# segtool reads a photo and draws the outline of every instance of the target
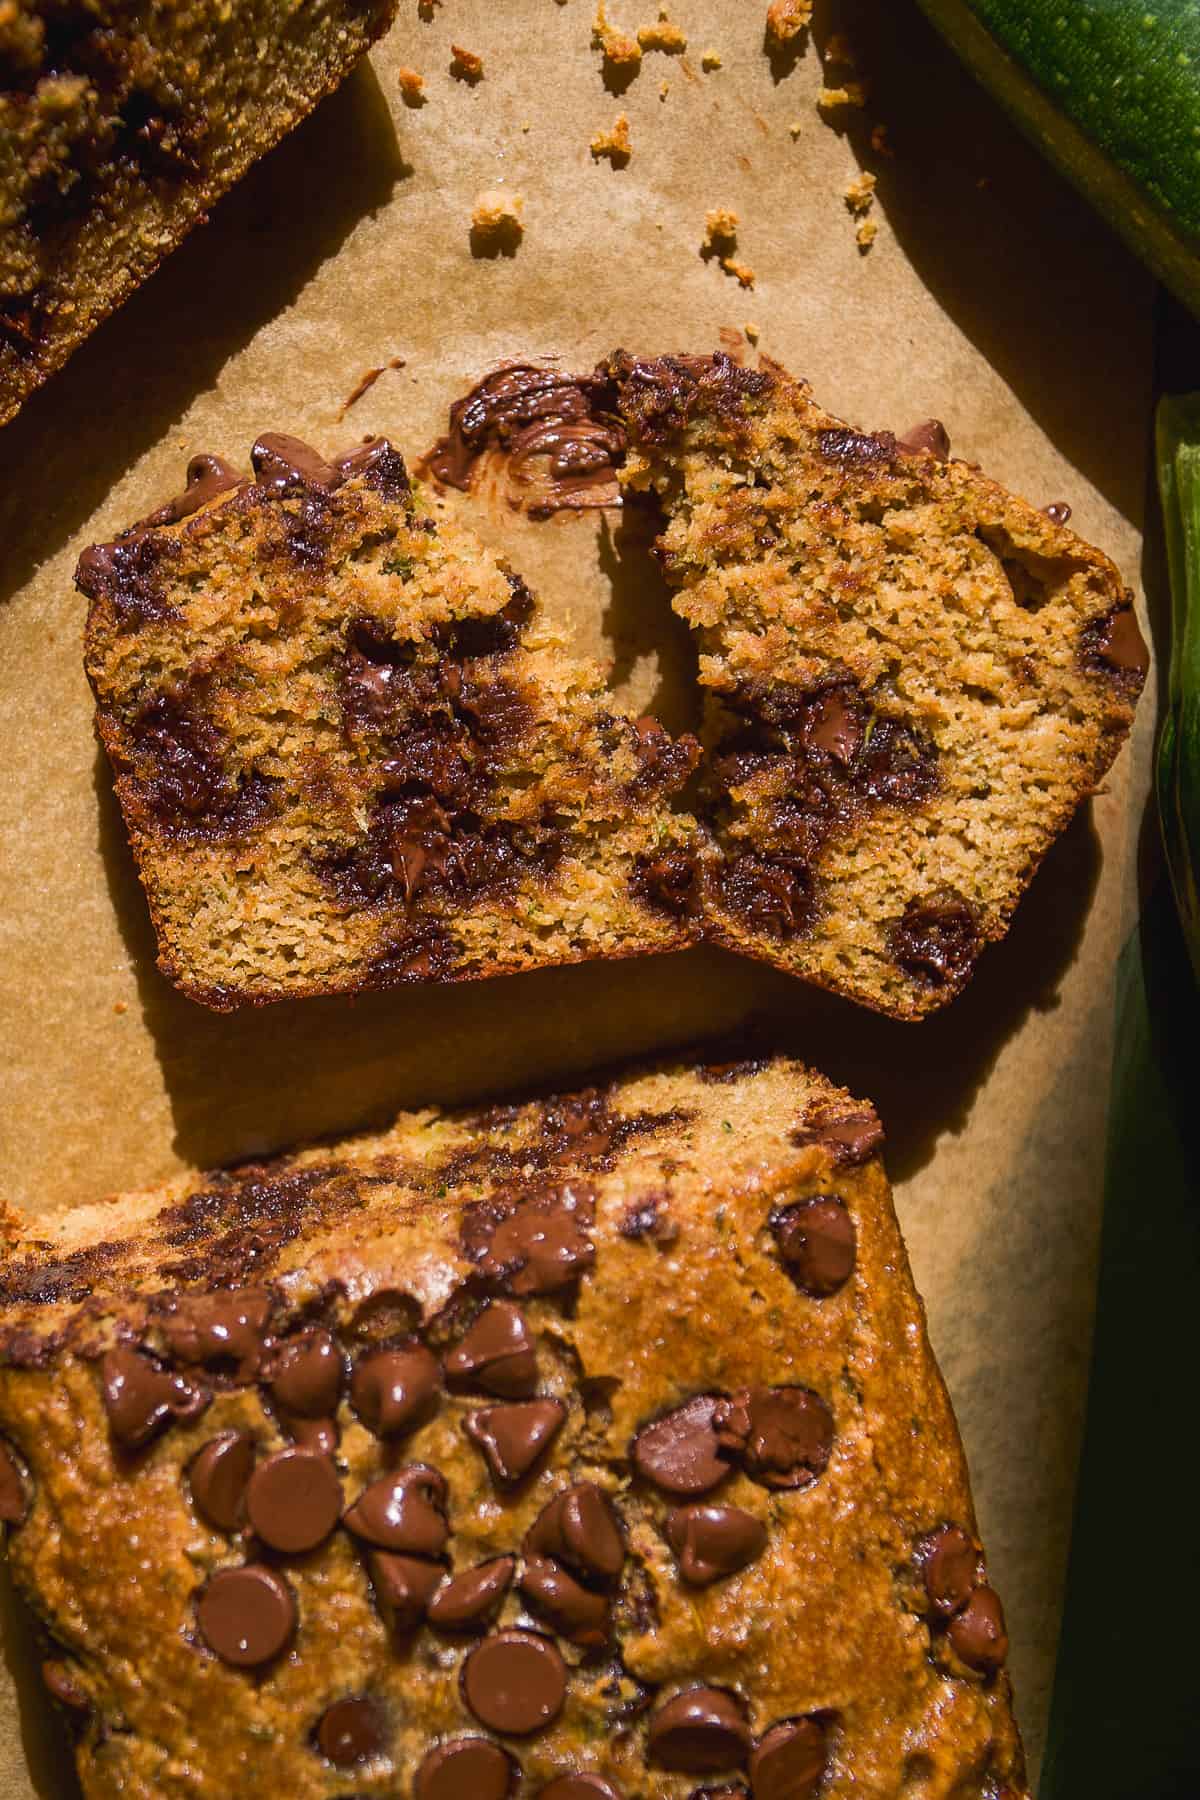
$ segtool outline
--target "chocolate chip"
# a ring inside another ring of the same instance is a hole
[[[420,1344],[413,1343],[402,1347],[377,1351],[356,1362],[351,1379],[351,1403],[362,1422],[379,1435],[388,1436],[410,1432],[430,1418],[437,1409],[442,1375],[437,1360],[429,1350]]]
[[[928,452],[940,460],[948,459],[950,452],[950,440],[944,424],[936,418],[929,418],[915,424],[896,440],[897,448],[913,453]]]
[[[578,1644],[592,1646],[602,1644],[608,1635],[610,1622],[609,1602],[605,1597],[586,1588],[565,1569],[546,1557],[532,1556],[527,1558],[520,1588],[531,1609],[563,1636]]]
[[[960,1658],[969,1666],[983,1673],[990,1673],[1002,1666],[1007,1657],[1009,1644],[1002,1607],[998,1595],[986,1584],[975,1588],[963,1609],[952,1618],[947,1628],[947,1637]]]
[[[581,1183],[567,1183],[547,1195],[521,1200],[509,1214],[490,1227],[482,1256],[477,1256],[483,1273],[492,1279],[501,1281],[508,1291],[520,1297],[550,1294],[570,1286],[594,1265],[594,1246],[585,1231],[594,1211],[594,1194]]]
[[[461,1341],[445,1358],[446,1377],[452,1384],[477,1387],[505,1398],[525,1398],[533,1394],[537,1381],[537,1366],[532,1336],[519,1309],[509,1302],[499,1301],[486,1306]]]
[[[88,1712],[91,1708],[91,1701],[89,1696],[76,1680],[68,1664],[57,1660],[47,1660],[41,1664],[41,1674],[43,1683],[50,1695],[61,1705],[73,1712]]]
[[[805,711],[804,726],[804,740],[807,746],[847,767],[853,762],[862,746],[864,736],[866,708],[856,690],[843,686],[835,686],[817,694]]]
[[[182,1376],[169,1372],[147,1352],[123,1345],[108,1351],[101,1366],[102,1397],[113,1436],[125,1448],[141,1448],[171,1420],[194,1419],[208,1403],[209,1395]]]
[[[824,1150],[837,1165],[855,1166],[864,1163],[877,1151],[884,1141],[884,1132],[876,1115],[869,1110],[846,1115],[806,1117],[804,1123],[790,1134],[790,1141],[798,1147],[817,1146]]]
[[[626,1553],[620,1526],[610,1500],[595,1483],[579,1483],[555,1496],[543,1509],[525,1536],[525,1552],[567,1563],[587,1579],[609,1582],[619,1576]]]
[[[331,1334],[323,1328],[313,1328],[279,1346],[273,1357],[269,1373],[269,1384],[273,1400],[290,1415],[307,1419],[322,1419],[334,1414],[338,1405],[344,1371],[342,1356]]]
[[[378,1705],[370,1697],[360,1695],[343,1697],[328,1708],[317,1723],[315,1737],[320,1753],[337,1767],[350,1767],[367,1761],[381,1754],[387,1743],[386,1723]]]
[[[263,1338],[271,1310],[271,1295],[262,1287],[180,1296],[175,1301],[173,1311],[162,1318],[161,1327],[172,1355],[182,1363],[230,1369],[243,1379],[257,1371],[263,1353]]]
[[[458,1631],[481,1631],[495,1614],[512,1581],[516,1566],[515,1556],[503,1556],[483,1563],[454,1577],[438,1591],[429,1604],[428,1613],[430,1623],[438,1629]]]
[[[276,1452],[258,1466],[247,1485],[245,1500],[247,1515],[254,1532],[271,1548],[286,1553],[299,1553],[313,1549],[334,1531],[344,1503],[339,1476],[330,1458],[314,1450],[296,1445]]]
[[[838,1291],[853,1272],[856,1255],[856,1233],[853,1219],[843,1202],[833,1195],[818,1195],[800,1202],[774,1210],[770,1217],[770,1224],[783,1262],[798,1287],[811,1296],[823,1299]]]
[[[808,1716],[778,1723],[765,1733],[752,1753],[749,1766],[754,1800],[807,1800],[819,1790],[828,1762],[827,1730],[822,1721]]]
[[[914,981],[931,988],[959,986],[969,973],[982,947],[977,917],[972,907],[957,897],[947,897],[928,901],[910,900],[900,921],[891,927],[888,936],[889,949],[894,960]]]
[[[819,454],[830,460],[847,465],[864,465],[889,460],[896,447],[896,441],[892,433],[884,432],[870,435],[858,432],[848,427],[835,427],[821,430],[816,433]]]
[[[377,1604],[390,1629],[399,1634],[413,1631],[424,1618],[431,1597],[441,1582],[443,1571],[437,1563],[419,1558],[378,1550],[368,1552],[367,1563]]]
[[[460,1738],[438,1746],[425,1757],[415,1775],[414,1800],[508,1800],[519,1778],[519,1769],[511,1757],[500,1746],[482,1738]]]
[[[258,1563],[219,1571],[210,1579],[197,1604],[197,1624],[206,1643],[222,1661],[237,1667],[253,1667],[270,1660],[284,1648],[296,1625],[296,1607],[289,1588],[272,1570]]]
[[[666,1247],[678,1241],[680,1230],[678,1221],[670,1215],[666,1196],[652,1195],[630,1206],[619,1224],[620,1235],[632,1241],[647,1237],[660,1247]]]
[[[22,1472],[12,1451],[0,1439],[0,1522],[16,1526],[22,1523],[26,1515],[28,1502]]]
[[[290,434],[270,432],[261,435],[252,447],[251,460],[256,476],[261,483],[282,489],[292,486],[311,486],[331,491],[344,479],[342,472],[326,461],[310,446]]]
[[[699,1394],[641,1429],[633,1440],[632,1457],[638,1472],[657,1486],[673,1494],[701,1494],[716,1486],[729,1472],[729,1464],[721,1455],[712,1417],[720,1401],[719,1395]]]
[[[197,1509],[206,1522],[225,1533],[235,1532],[241,1524],[245,1490],[253,1469],[255,1457],[255,1443],[250,1434],[230,1431],[208,1442],[191,1461],[188,1472],[192,1498]]]
[[[624,1800],[621,1791],[599,1775],[579,1772],[558,1777],[539,1790],[536,1800]]]
[[[338,1447],[340,1439],[339,1428],[336,1419],[308,1419],[284,1413],[281,1418],[281,1422],[295,1442],[307,1449],[315,1451],[324,1456],[332,1456]]]
[[[648,1729],[648,1756],[665,1769],[688,1773],[707,1773],[732,1768],[743,1761],[751,1743],[751,1734],[742,1707],[731,1693],[718,1688],[697,1686],[676,1695],[651,1717]]]
[[[948,1618],[964,1607],[980,1580],[980,1553],[968,1534],[958,1526],[946,1525],[928,1535],[918,1547],[918,1557],[931,1610],[940,1617]]]
[[[566,1416],[565,1404],[555,1399],[542,1398],[480,1409],[467,1416],[464,1428],[485,1455],[494,1478],[502,1484],[516,1483],[528,1472],[561,1428]]]
[[[420,1556],[437,1557],[443,1550],[450,1531],[445,1517],[446,1483],[438,1471],[426,1465],[410,1464],[370,1484],[343,1517],[346,1527],[361,1539],[379,1548]]]
[[[1133,698],[1139,692],[1149,666],[1149,653],[1130,600],[1085,623],[1079,636],[1080,658],[1086,669],[1111,675],[1119,687]]]
[[[1069,521],[1072,515],[1072,506],[1066,502],[1051,502],[1042,509],[1045,514],[1055,524],[1065,526]]]
[[[742,1390],[730,1399],[719,1402],[713,1414],[713,1426],[722,1448],[740,1457],[750,1478],[772,1489],[791,1489],[808,1485],[826,1468],[833,1442],[833,1419],[825,1402],[805,1387],[788,1385]]]
[[[733,1506],[697,1503],[672,1510],[666,1521],[667,1538],[678,1557],[681,1576],[692,1585],[705,1585],[741,1569],[760,1556],[767,1543],[766,1526],[752,1514]]]
[[[504,1735],[524,1736],[547,1728],[559,1714],[566,1694],[566,1672],[561,1655],[548,1637],[520,1630],[508,1630],[484,1639],[466,1658],[461,1676],[464,1700],[480,1723]]]

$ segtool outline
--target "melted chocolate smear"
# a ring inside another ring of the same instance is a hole
[[[202,698],[204,683],[187,680],[159,693],[142,708],[128,729],[139,801],[155,827],[163,834],[185,842],[237,837],[261,823],[273,809],[276,783],[256,770],[231,773],[226,767],[224,735],[205,711]]]
[[[468,492],[479,460],[488,452],[505,460],[515,505],[523,504],[532,517],[543,518],[562,510],[620,505],[616,473],[625,455],[626,437],[621,423],[607,410],[608,386],[596,376],[576,375],[522,360],[502,363],[451,405],[447,432],[420,461],[419,471],[446,485]]]
[[[660,443],[677,434],[695,413],[714,413],[733,429],[745,419],[748,403],[768,393],[775,384],[770,371],[745,369],[723,351],[710,356],[667,356],[651,359],[637,358],[620,349],[597,368],[596,378],[609,385],[616,409],[636,442]]]
[[[915,981],[926,987],[956,989],[966,979],[982,947],[976,913],[966,902],[955,895],[934,901],[910,901],[901,920],[889,933],[889,947],[894,960]]]

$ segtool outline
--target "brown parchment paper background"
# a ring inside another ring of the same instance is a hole
[[[957,449],[1035,501],[1070,500],[1078,527],[1138,578],[1151,376],[1149,281],[971,84],[906,0],[821,7],[801,55],[774,67],[762,52],[765,1],[677,0],[687,58],[650,55],[620,100],[606,90],[589,38],[592,0],[447,0],[428,24],[403,0],[399,25],[365,66],[216,210],[212,219],[0,437],[0,1184],[8,1201],[36,1213],[384,1115],[398,1104],[453,1101],[767,1016],[780,1039],[881,1107],[911,1256],[967,1444],[992,1570],[1008,1604],[1019,1711],[1036,1767],[1052,1667],[1088,1354],[1116,949],[1132,916],[1134,847],[1144,800],[1152,696],[1110,782],[1047,860],[1010,933],[951,1011],[920,1027],[891,1024],[724,955],[705,953],[217,1018],[176,995],[155,971],[149,924],[93,733],[78,644],[84,604],[71,588],[76,554],[175,491],[187,456],[207,448],[243,458],[259,429],[290,429],[333,451],[377,430],[417,454],[439,429],[449,402],[495,358],[536,352],[582,367],[618,344],[646,351],[715,348],[719,329],[757,325],[762,349],[811,379],[823,403],[868,428],[942,416]],[[646,555],[609,518],[531,525],[484,495],[470,506],[477,522],[612,668],[620,694],[688,722],[689,641],[647,579]],[[27,1627],[6,1593],[0,1608],[0,1793],[8,1800],[73,1791],[36,1679]],[[819,50],[832,28],[848,30],[873,87],[869,106],[843,134],[818,118]],[[525,195],[525,240],[514,257],[474,258],[467,237],[473,195],[501,184]],[[698,256],[706,209],[735,207],[753,293]],[[861,257],[840,195],[862,165],[879,173],[879,242]],[[590,158],[589,137],[623,110],[630,118],[633,160],[620,172]],[[448,75],[452,40],[484,56],[485,78],[471,89]],[[407,367],[386,372],[339,425],[339,408],[364,371],[397,355]],[[427,105],[403,105],[396,72],[407,63],[425,74]],[[612,0],[610,12],[627,30],[654,17],[648,0]],[[886,123],[894,160],[869,150],[875,122]],[[702,75],[699,56],[711,44],[724,66]]]

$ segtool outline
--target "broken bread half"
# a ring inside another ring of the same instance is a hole
[[[893,1800],[907,1790],[943,1800],[1028,1800],[1005,1663],[1006,1625],[978,1537],[963,1455],[897,1228],[873,1111],[793,1060],[660,1065],[574,1092],[462,1112],[405,1114],[388,1130],[37,1219],[0,1257],[0,1505],[13,1575],[45,1627],[43,1678],[71,1725],[86,1800],[336,1800],[346,1795],[445,1800],[680,1800],[713,1790],[772,1800]]]
[[[619,351],[595,372],[629,439],[621,479],[627,494],[653,493],[667,516],[657,549],[676,610],[698,635],[701,683],[711,699],[703,779],[704,850],[691,868],[682,856],[660,857],[642,872],[668,916],[703,915],[706,936],[895,1016],[917,1018],[959,991],[988,941],[1000,938],[1043,855],[1108,769],[1129,728],[1148,662],[1128,591],[1113,563],[1066,527],[945,452],[945,434],[934,420],[908,440],[853,429],[817,406],[806,385],[772,362],[745,369],[725,355],[640,358]]]
[[[76,578],[89,599],[85,661],[97,702],[96,717],[156,927],[162,968],[186,993],[214,1008],[427,979],[455,980],[586,958],[679,947],[693,933],[644,896],[633,874],[645,859],[684,847],[697,828],[666,803],[694,766],[699,746],[613,708],[599,668],[570,656],[522,581],[466,530],[425,516],[400,456],[385,440],[372,440],[332,464],[293,438],[267,433],[254,446],[250,476],[211,456],[193,459],[186,492],[116,541],[84,551]]]

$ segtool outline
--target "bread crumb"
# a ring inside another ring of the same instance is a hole
[[[660,101],[665,100],[670,90],[670,82],[664,78],[660,83],[658,94]]]
[[[418,0],[417,11],[420,18],[427,22],[433,21],[435,14],[435,9],[442,4],[444,0]]]
[[[479,55],[459,45],[451,44],[450,74],[456,79],[475,86],[483,77],[484,71],[483,60]]]
[[[870,249],[878,234],[878,223],[872,219],[861,219],[857,227],[856,234],[856,241],[859,248],[864,253]]]
[[[471,218],[472,246],[484,255],[513,254],[523,235],[523,195],[499,189],[481,191],[476,198]]]
[[[760,336],[760,329],[757,323],[751,322],[747,322],[743,328],[745,336],[750,344],[754,345],[758,343]]]
[[[722,56],[715,48],[708,48],[703,51],[701,58],[701,68],[707,72],[722,67]]]
[[[590,142],[591,155],[598,160],[607,156],[614,167],[623,167],[629,161],[631,154],[628,117],[623,112],[617,118],[610,129],[598,131]]]
[[[872,205],[877,184],[877,177],[872,173],[864,171],[845,188],[844,195],[845,203],[852,213],[865,214]]]
[[[895,153],[890,143],[888,133],[888,127],[882,123],[877,123],[872,128],[870,136],[870,142],[872,150],[879,155],[889,159],[894,158]]]
[[[407,106],[415,107],[425,105],[424,86],[424,79],[418,71],[409,67],[402,67],[398,72],[397,80],[402,99]]]
[[[118,1016],[126,1014],[128,1010],[128,1006],[126,1002],[121,1000],[114,1002],[113,1011]]]
[[[717,250],[722,246],[730,248],[736,245],[739,216],[732,209],[718,208],[705,213],[705,246],[712,250]]]
[[[772,0],[766,15],[766,35],[769,46],[777,50],[788,46],[811,24],[814,0]]]
[[[788,128],[791,136],[794,141],[801,136],[805,129],[805,125],[803,121],[797,120],[791,123]]]
[[[734,277],[743,288],[753,289],[755,281],[754,272],[749,266],[727,255],[720,258],[720,265],[725,272]]]
[[[607,19],[604,0],[597,0],[597,9],[592,31],[592,45],[600,50],[605,61],[620,69],[628,69],[641,63],[642,49],[638,41],[610,25]]]
[[[657,21],[652,24],[640,26],[637,32],[637,41],[643,51],[656,51],[666,54],[680,54],[686,49],[688,40],[685,32],[671,20],[666,6],[660,6]]]
[[[817,97],[817,106],[823,112],[831,112],[844,107],[860,109],[866,104],[866,88],[862,82],[848,82],[838,87],[823,87]]]

